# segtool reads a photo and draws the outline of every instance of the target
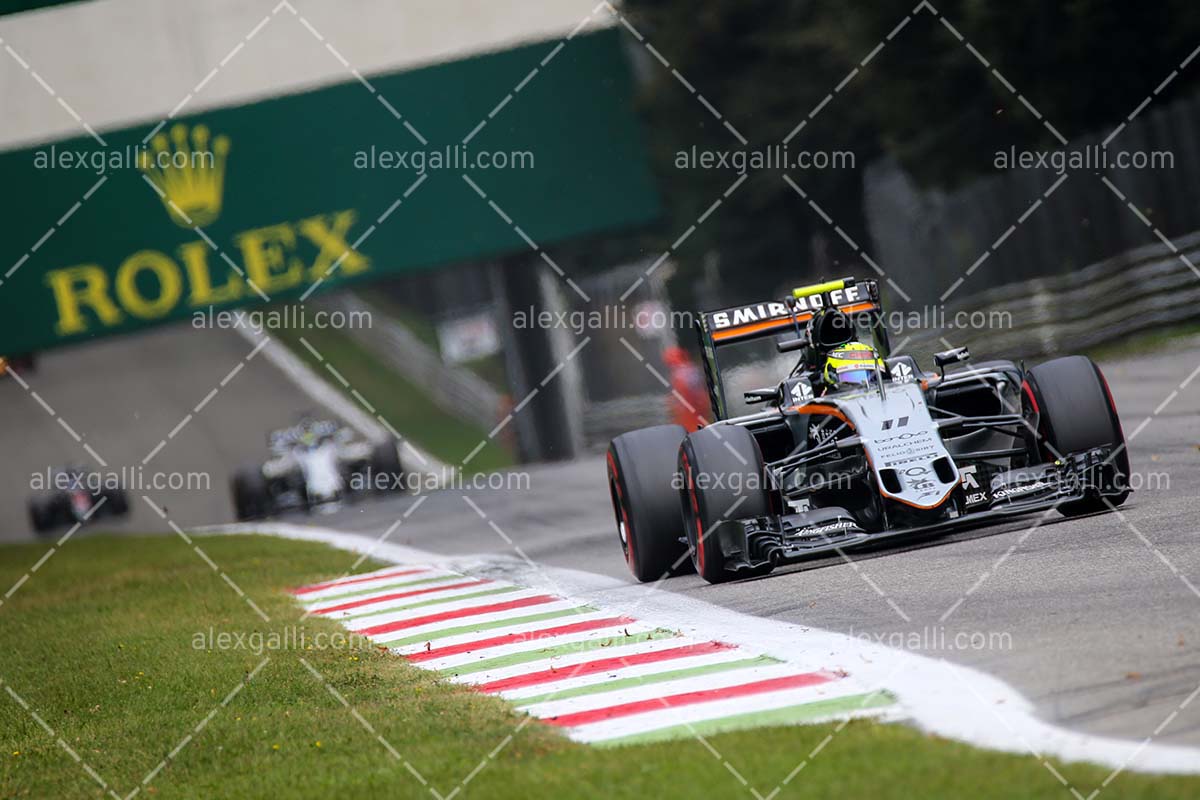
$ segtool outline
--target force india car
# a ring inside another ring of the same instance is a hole
[[[357,438],[353,431],[335,422],[306,419],[291,427],[274,431],[267,436],[272,457],[261,464],[237,470],[232,479],[232,494],[237,520],[267,517],[292,508],[309,511],[318,506],[330,507],[370,492],[398,491],[403,488],[403,471],[395,443],[389,440],[373,444]]]
[[[787,300],[703,313],[697,322],[714,422],[691,432],[673,424],[625,433],[612,441],[607,456],[608,481],[620,540],[629,568],[639,581],[654,581],[692,565],[710,583],[757,575],[809,556],[873,544],[892,537],[934,533],[1053,508],[1070,517],[1121,505],[1128,495],[1129,460],[1116,408],[1101,370],[1086,356],[1067,356],[1030,368],[999,359],[969,366],[966,347],[935,354],[936,372],[924,372],[913,357],[891,354],[876,281],[846,279],[796,289]],[[822,353],[851,339],[874,344],[867,381],[834,387],[822,379]]]

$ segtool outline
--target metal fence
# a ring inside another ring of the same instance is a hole
[[[1014,343],[1043,352],[1052,344],[1076,347],[1109,339],[1145,322],[1177,321],[1200,315],[1200,307],[1164,293],[1191,292],[1187,282],[1198,278],[1162,244],[1160,236],[1177,239],[1200,229],[1200,99],[1200,95],[1144,112],[1113,137],[1108,147],[1110,158],[1119,153],[1169,153],[1173,164],[1156,168],[1106,168],[1069,171],[1047,198],[1045,194],[1062,175],[1050,168],[1011,169],[950,192],[920,189],[895,163],[886,159],[870,166],[865,177],[865,207],[876,260],[918,304],[937,303],[962,278],[948,299],[959,307],[981,308],[1007,298],[1019,315],[1021,330],[987,343],[996,347]],[[1060,153],[1096,153],[1110,130],[1072,140]],[[1109,292],[1118,292],[1134,306],[1121,306]]]
[[[970,346],[975,356],[1047,356],[1079,351],[1132,334],[1200,317],[1200,273],[1195,266],[1200,259],[1200,231],[1178,239],[1170,246],[1160,243],[1140,247],[1067,274],[1016,282],[970,296],[947,307],[948,318],[960,311],[978,315],[980,319],[1005,320],[1005,325],[950,331],[921,331],[907,338],[904,351],[922,353],[946,348],[947,344]]]

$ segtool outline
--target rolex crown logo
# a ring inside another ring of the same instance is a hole
[[[190,129],[184,124],[178,123],[170,129],[170,134],[160,133],[153,138],[148,149],[141,152],[138,166],[156,189],[173,223],[188,228],[206,225],[215,220],[221,211],[224,173],[231,140],[223,134],[212,138],[206,125],[195,125]]]

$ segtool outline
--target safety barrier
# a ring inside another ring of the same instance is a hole
[[[366,327],[346,329],[346,334],[370,351],[404,377],[427,391],[438,405],[453,414],[485,423],[489,428],[508,413],[508,402],[491,384],[468,370],[445,364],[437,353],[406,328],[353,293],[341,292],[319,300],[320,305],[350,314],[368,312],[373,323]]]
[[[984,319],[1004,319],[1004,326],[925,331],[910,336],[903,350],[919,352],[944,349],[943,337],[953,345],[969,345],[976,354],[1019,357],[1055,355],[1082,350],[1154,328],[1200,317],[1200,232],[1191,233],[1169,244],[1159,243],[1140,247],[1070,273],[1008,284],[973,295],[947,307],[944,318],[951,319],[960,311]],[[894,346],[906,337],[895,337]]]

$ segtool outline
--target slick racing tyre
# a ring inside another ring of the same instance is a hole
[[[370,465],[370,485],[377,491],[381,493],[402,491],[405,487],[403,478],[404,474],[396,443],[388,439],[373,446]]]
[[[30,520],[34,533],[39,536],[44,536],[55,527],[56,508],[52,498],[36,496],[28,498],[28,508]]]
[[[675,482],[677,453],[686,433],[680,425],[664,425],[628,432],[613,439],[607,454],[608,483],[621,545],[631,573],[641,582],[649,582],[690,568]]]
[[[259,467],[248,467],[237,470],[232,480],[232,490],[235,513],[237,520],[241,521],[265,517],[270,514],[270,498],[267,483]]]
[[[770,572],[769,567],[753,572],[734,573],[725,569],[725,558],[716,531],[717,525],[727,519],[740,519],[769,515],[771,508],[763,459],[757,443],[748,429],[735,425],[723,425],[704,428],[689,435],[680,448],[678,466],[681,486],[679,496],[690,549],[697,572],[708,582],[713,583]]]
[[[1083,452],[1099,447],[1119,447],[1120,451],[1111,460],[1117,474],[1117,486],[1128,487],[1130,471],[1129,456],[1116,408],[1107,384],[1097,365],[1085,356],[1069,356],[1048,361],[1029,370],[1026,381],[1039,415],[1038,431],[1045,460],[1053,460],[1057,454],[1066,455]],[[1130,493],[1127,487],[1122,493],[1103,498],[1094,492],[1080,500],[1062,504],[1058,510],[1066,516],[1097,512],[1122,504]]]
[[[110,516],[125,516],[128,512],[128,496],[124,489],[118,488],[104,491],[104,495],[107,499],[104,509]]]

